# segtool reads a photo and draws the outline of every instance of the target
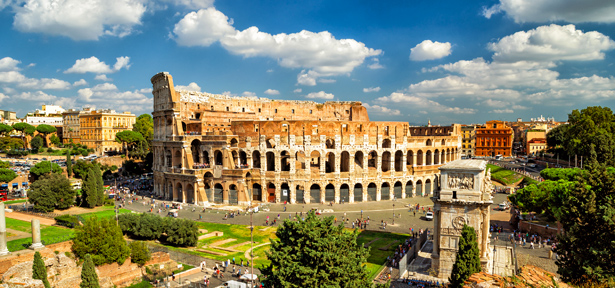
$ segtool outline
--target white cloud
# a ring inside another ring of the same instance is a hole
[[[277,90],[273,89],[267,89],[264,93],[264,94],[271,95],[278,95],[281,93]]]
[[[267,73],[271,73],[275,71],[272,69],[267,69],[266,71]]]
[[[482,103],[485,105],[491,107],[503,107],[511,104],[508,102],[498,100],[488,99]]]
[[[307,72],[306,73],[304,69],[297,77],[297,83],[301,85],[310,86],[315,86],[316,84],[316,80],[319,76],[320,75],[316,72],[312,71],[311,70]]]
[[[112,79],[107,77],[106,74],[98,74],[100,75],[96,75],[94,79],[96,80],[103,81],[112,81]]]
[[[0,60],[0,71],[15,71],[19,70],[17,67],[17,65],[21,62],[10,57],[5,57],[1,59]]]
[[[186,7],[190,9],[201,9],[211,7],[213,6],[214,0],[170,0],[176,5],[181,5]]]
[[[53,95],[47,94],[41,91],[37,91],[33,92],[23,92],[17,95],[14,99],[16,100],[23,101],[44,102],[49,102],[53,101],[57,99],[57,97]]]
[[[5,99],[9,98],[9,97],[2,93],[0,93],[0,102],[3,102]]]
[[[376,99],[376,101],[381,102],[405,103],[409,104],[408,106],[423,112],[425,110],[432,112],[446,113],[461,114],[475,114],[477,111],[471,108],[449,107],[432,100],[420,97],[399,92],[395,92],[387,96],[381,97]]]
[[[372,58],[372,63],[368,65],[368,68],[373,70],[378,69],[382,69],[385,67],[379,63],[379,59],[377,58]]]
[[[300,88],[298,88],[292,91],[295,93],[301,93],[302,91],[302,89]]]
[[[82,79],[79,80],[74,82],[73,85],[75,87],[80,86],[84,86],[88,84],[86,80]]]
[[[71,84],[68,82],[63,80],[50,78],[34,79],[30,78],[23,81],[18,84],[19,87],[27,89],[55,90],[63,90],[71,88]]]
[[[14,83],[21,82],[27,79],[24,75],[19,72],[15,71],[7,71],[5,72],[0,72],[0,83]]]
[[[323,91],[319,91],[321,92],[314,92],[307,94],[309,95],[304,96],[309,99],[325,99],[330,100],[334,98],[334,95],[330,93],[326,93]]]
[[[376,105],[370,105],[366,103],[363,103],[363,105],[369,113],[382,114],[397,116],[395,115],[401,115],[401,114],[400,110],[387,108],[387,107]]]
[[[145,0],[90,0],[86,1],[80,0],[26,0],[24,5],[15,6],[14,28],[22,32],[30,32],[69,37],[74,40],[97,40],[104,35],[123,37],[132,33],[134,26],[141,24],[141,18],[146,10]]]
[[[180,85],[176,85],[174,86],[175,90],[181,90],[190,91],[201,92],[201,88],[197,83],[193,82],[192,81],[189,85],[185,86]]]
[[[257,97],[256,93],[249,91],[244,91],[241,95],[244,97]]]
[[[228,19],[228,17],[221,12],[212,7],[206,9],[202,9],[198,11],[189,13],[182,18],[175,26],[171,35],[172,38],[181,46],[208,46],[221,39],[223,37],[235,33],[234,27],[232,27],[233,21]]]
[[[415,61],[421,61],[439,59],[447,56],[451,54],[451,44],[448,42],[443,43],[439,42],[433,42],[430,40],[425,40],[413,48],[411,47],[410,60]]]
[[[297,33],[286,34],[282,33],[274,35],[259,31],[257,27],[250,27],[242,31],[237,30],[232,26],[234,22],[221,12],[212,7],[188,14],[176,24],[171,36],[180,46],[209,46],[218,40],[228,52],[246,57],[267,57],[277,60],[281,67],[308,69],[308,72],[302,71],[298,78],[299,84],[314,86],[318,77],[326,77],[347,74],[363,63],[366,58],[380,55],[382,51],[377,49],[367,48],[364,44],[353,39],[337,39],[330,33],[326,31],[317,33],[304,30]],[[311,77],[305,79],[301,78],[306,75]]]
[[[504,114],[504,113],[509,114],[514,113],[514,110],[510,109],[496,109],[491,111],[488,113]]]
[[[118,71],[123,68],[127,69],[130,67],[129,60],[130,58],[126,56],[116,58],[116,62],[112,68],[104,62],[99,60],[97,57],[93,56],[88,58],[77,59],[75,63],[71,68],[67,69],[64,73],[91,73],[102,74],[113,73]]]
[[[514,62],[522,60],[544,62],[562,60],[600,60],[605,58],[603,51],[611,50],[615,48],[615,42],[605,35],[595,31],[585,32],[578,30],[572,24],[563,26],[552,24],[548,26],[541,26],[535,29],[527,31],[521,31],[503,38],[496,43],[489,43],[489,49],[495,52],[493,56],[494,60],[506,62]]]
[[[84,88],[78,90],[77,102],[84,105],[109,108],[114,109],[117,111],[130,111],[134,113],[144,112],[150,110],[153,104],[152,99],[145,96],[146,91],[151,91],[149,88],[145,89],[140,89],[133,91],[120,91],[114,84],[108,83],[104,83],[95,86],[92,88]]]
[[[318,79],[318,82],[321,83],[336,83],[337,80],[333,79]]]
[[[483,14],[486,18],[490,18],[494,14],[504,12],[517,23],[530,22],[551,22],[562,21],[574,23],[592,22],[605,23],[611,23],[615,22],[615,2],[608,0],[585,0],[581,1],[575,0],[500,0],[500,3],[489,8],[483,7]]]
[[[381,88],[379,87],[371,87],[367,88],[363,88],[363,92],[366,93],[375,92],[379,92]]]

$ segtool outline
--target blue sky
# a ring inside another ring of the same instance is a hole
[[[613,106],[615,97],[615,2],[611,0],[513,0],[469,1],[326,1],[100,0],[0,0],[0,109],[17,111],[19,117],[43,104],[58,104],[66,108],[97,107],[143,114],[152,110],[150,77],[166,70],[183,89],[240,96],[244,95],[280,99],[326,101],[362,101],[368,110],[372,121],[404,121],[423,125],[429,118],[433,124],[482,123],[490,119],[511,120],[544,116],[566,121],[569,111],[592,105]]]

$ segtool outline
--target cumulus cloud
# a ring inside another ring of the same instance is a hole
[[[514,110],[510,109],[496,109],[489,112],[490,113],[502,114],[506,113],[509,114],[514,113]]]
[[[264,93],[264,94],[271,95],[278,95],[281,93],[277,90],[273,89],[267,89]]]
[[[379,92],[381,88],[379,87],[370,87],[366,88],[363,88],[363,92],[366,93],[375,92]]]
[[[377,102],[383,102],[404,103],[411,107],[420,111],[426,111],[443,113],[464,114],[475,114],[477,111],[474,109],[470,108],[450,107],[439,103],[435,101],[414,95],[399,92],[395,92],[387,96],[381,97],[376,99]]]
[[[9,98],[9,97],[2,93],[0,93],[0,102],[3,102],[5,99]]]
[[[100,74],[95,76],[95,80],[104,81],[112,81],[112,79],[107,77],[106,74]]]
[[[214,0],[171,0],[175,5],[179,5],[184,6],[190,9],[201,9],[211,7],[213,6]]]
[[[615,22],[615,2],[606,0],[586,0],[582,1],[574,0],[500,0],[500,3],[489,7],[484,7],[482,13],[487,19],[493,15],[503,11],[517,23],[532,22],[549,22],[562,21],[574,23],[592,22],[605,23],[611,23]]]
[[[301,93],[302,91],[302,89],[300,88],[298,88],[292,91],[295,93]]]
[[[439,59],[447,56],[451,54],[451,44],[448,42],[443,43],[439,42],[433,42],[430,40],[425,40],[413,48],[411,47],[410,60],[415,61],[421,61]]]
[[[384,67],[385,66],[381,65],[378,58],[372,58],[372,63],[370,64],[368,64],[368,68],[374,70],[379,69],[383,69]]]
[[[401,114],[400,110],[387,108],[387,107],[376,105],[370,105],[366,103],[363,103],[363,105],[369,113],[382,114],[397,116],[395,115],[401,115]]]
[[[246,97],[257,97],[256,93],[249,91],[244,91],[241,95],[241,96]]]
[[[267,57],[277,60],[280,66],[288,68],[297,68],[308,69],[309,71],[302,71],[298,78],[298,84],[314,86],[318,77],[326,77],[347,74],[363,63],[366,58],[380,55],[383,51],[366,47],[365,44],[352,39],[336,39],[331,33],[324,31],[317,33],[305,30],[290,34],[282,33],[274,35],[261,31],[256,27],[250,27],[242,31],[237,30],[232,26],[234,21],[215,8],[211,7],[186,14],[174,27],[171,37],[181,46],[209,46],[217,41],[229,52],[246,57]]]
[[[87,73],[104,74],[113,73],[118,71],[123,68],[127,69],[130,67],[129,60],[130,58],[126,56],[116,58],[116,62],[112,68],[104,62],[99,60],[97,57],[93,56],[88,58],[77,59],[74,65],[70,68],[64,71],[64,73],[81,73],[79,74]]]
[[[77,100],[80,104],[114,109],[118,111],[130,111],[134,113],[137,113],[149,110],[153,104],[152,99],[144,95],[150,89],[142,89],[131,91],[120,91],[114,84],[108,83],[103,83],[90,88],[79,89],[77,93]]]
[[[321,92],[314,92],[307,94],[309,95],[304,96],[309,99],[323,99],[330,100],[334,98],[334,95],[330,93],[326,93],[323,91],[319,91]]]
[[[193,82],[190,83],[190,84],[186,86],[180,85],[176,85],[174,86],[175,90],[181,90],[190,91],[201,92],[201,88],[197,83]]]
[[[24,5],[15,6],[14,27],[21,32],[29,32],[68,37],[74,40],[97,40],[104,35],[123,37],[130,34],[134,31],[134,27],[141,24],[141,18],[146,10],[145,0],[91,0],[87,1],[77,0],[26,0]]]
[[[30,89],[53,90],[63,90],[71,88],[71,84],[68,82],[63,80],[50,78],[34,79],[30,78],[23,81],[17,85],[21,88]]]
[[[72,85],[75,87],[80,86],[84,86],[88,84],[86,80],[82,79],[79,79],[81,80],[75,81]]]
[[[14,71],[18,70],[17,65],[21,62],[10,57],[5,57],[1,59],[0,60],[0,71]]]
[[[494,51],[493,59],[498,61],[507,62],[514,62],[523,60],[528,61],[536,61],[541,62],[563,60],[600,60],[605,58],[604,51],[615,49],[615,42],[605,35],[595,31],[585,32],[578,30],[572,24],[563,26],[552,24],[548,26],[541,26],[535,29],[527,31],[521,31],[503,38],[497,42],[489,44],[489,49]]]

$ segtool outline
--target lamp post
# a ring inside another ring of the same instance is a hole
[[[253,224],[253,215],[254,211],[252,210],[250,214],[250,220],[251,240],[251,246],[250,255],[251,259],[250,263],[251,267],[250,283],[250,287],[254,287],[253,281],[254,277],[253,266],[253,229],[254,229]],[[251,200],[250,203],[250,209],[251,207]]]
[[[394,220],[395,222],[395,204],[393,204],[393,218],[392,225],[395,225]]]

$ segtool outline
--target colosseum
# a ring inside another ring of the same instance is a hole
[[[188,91],[176,91],[170,73],[159,73],[152,77],[154,104],[154,134],[153,147],[154,193],[164,199],[200,205],[213,204],[247,204],[251,201],[301,203],[345,202],[349,203],[431,195],[437,187],[440,166],[460,157],[461,125],[429,127],[416,127],[404,122],[371,122],[365,107],[359,102],[324,102],[276,100],[253,97],[233,97]]]

